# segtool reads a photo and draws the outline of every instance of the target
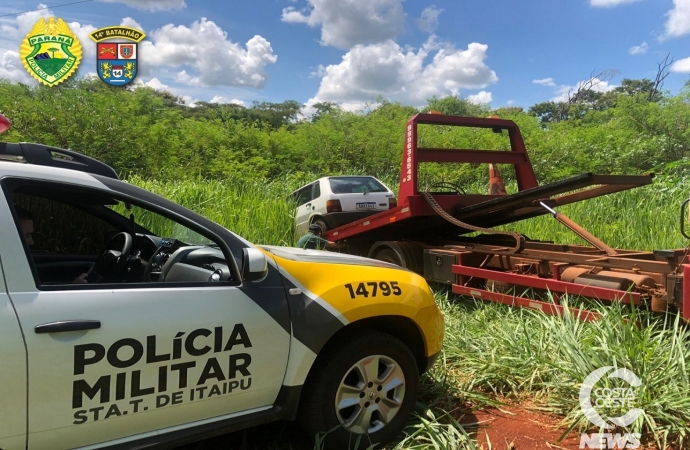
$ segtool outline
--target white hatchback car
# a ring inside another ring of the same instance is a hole
[[[298,234],[302,235],[307,232],[310,224],[317,224],[325,231],[357,220],[384,210],[397,206],[397,201],[394,193],[379,180],[370,176],[332,176],[321,178],[293,192],[289,197],[296,202],[295,222]]]

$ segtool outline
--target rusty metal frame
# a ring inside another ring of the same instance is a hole
[[[645,272],[649,272],[663,274],[669,274],[673,273],[675,269],[675,265],[665,261],[649,260],[626,258],[624,254],[616,256],[610,256],[603,254],[582,254],[530,249],[527,242],[525,249],[519,254],[514,254],[507,251],[505,247],[483,244],[449,245],[443,247],[450,250],[468,251],[499,256],[516,257],[551,262],[567,263],[577,265],[590,265],[605,268],[611,268],[631,270],[636,269]]]
[[[525,275],[471,267],[459,265],[453,265],[451,270],[455,274],[502,282],[572,295],[593,298],[610,301],[619,301],[623,303],[628,303],[633,302],[639,306],[641,299],[641,295],[636,292],[631,292],[592,286],[583,285],[530,275]]]
[[[555,315],[565,315],[566,307],[560,305],[506,294],[498,293],[476,288],[462,286],[455,284],[452,287],[452,292],[460,295],[469,296],[512,306],[524,307],[541,311],[548,314]],[[575,308],[567,308],[569,312],[574,315],[577,319],[585,321],[593,321],[599,319],[599,314],[593,311],[588,311]]]

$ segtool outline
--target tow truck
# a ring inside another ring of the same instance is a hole
[[[450,285],[453,293],[484,300],[540,310],[548,314],[563,315],[567,308],[560,303],[564,295],[646,306],[653,311],[677,310],[685,321],[690,320],[690,263],[687,249],[667,249],[643,251],[612,248],[557,210],[564,205],[651,184],[654,175],[603,175],[586,173],[547,184],[539,185],[518,125],[511,120],[424,114],[416,114],[406,124],[397,207],[327,231],[324,235],[326,239],[347,244],[347,252],[397,264],[423,275],[427,280]],[[493,176],[489,194],[466,194],[461,187],[443,182],[420,190],[419,169],[422,163],[488,164]],[[423,147],[420,143],[420,126],[467,127],[507,134],[509,146],[506,150],[491,150]],[[550,215],[585,240],[590,245],[571,245],[531,240],[515,232],[493,228],[546,214]],[[498,163],[514,168],[517,192],[507,195],[497,168]],[[597,319],[597,313],[586,309],[568,308],[572,314],[583,320]],[[689,199],[681,205],[681,233],[688,239],[683,223]]]

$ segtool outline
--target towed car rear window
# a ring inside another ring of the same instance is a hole
[[[329,180],[332,192],[336,194],[356,193],[377,192],[386,192],[389,190],[376,179],[369,177],[331,177]]]

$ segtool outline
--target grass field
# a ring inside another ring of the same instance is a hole
[[[570,317],[553,317],[529,310],[522,310],[455,297],[440,286],[434,286],[438,302],[446,317],[446,335],[443,356],[432,372],[426,375],[416,417],[408,425],[405,436],[390,448],[472,449],[476,444],[456,419],[460,410],[496,404],[500,401],[523,401],[563,418],[564,428],[585,429],[589,425],[578,404],[578,388],[590,371],[603,366],[626,367],[642,379],[636,405],[645,411],[626,431],[643,433],[645,438],[663,448],[668,444],[685,449],[690,445],[690,362],[689,331],[673,316],[652,316],[618,307],[601,308],[602,319],[594,323],[582,323]],[[290,207],[283,199],[298,184],[287,178],[282,181],[265,183],[245,180],[163,182],[134,179],[130,181],[195,210],[255,243],[293,246],[296,241]],[[613,247],[644,249],[684,247],[687,243],[679,233],[679,206],[690,194],[690,183],[682,180],[660,179],[654,185],[562,208],[564,212]],[[508,227],[535,238],[565,243],[582,243],[579,239],[550,217],[542,217]],[[304,448],[295,431],[287,431],[265,448]],[[628,409],[610,408],[610,417],[624,413]]]

